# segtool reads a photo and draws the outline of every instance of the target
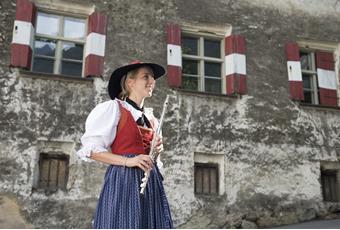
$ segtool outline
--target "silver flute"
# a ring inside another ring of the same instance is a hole
[[[157,142],[157,138],[160,135],[164,117],[166,110],[168,105],[169,95],[167,95],[163,105],[163,109],[156,132],[155,132],[152,140],[151,143],[149,155],[153,162],[155,163],[159,154],[159,152],[156,152],[155,149],[158,143]],[[146,171],[144,174],[144,177],[140,186],[141,187],[140,194],[144,195],[146,186],[150,175],[150,171]]]

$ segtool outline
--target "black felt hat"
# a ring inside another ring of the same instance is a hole
[[[111,98],[112,99],[119,98],[119,95],[122,90],[121,87],[121,80],[124,75],[125,75],[130,71],[136,69],[140,67],[147,66],[151,68],[153,72],[155,80],[165,74],[165,69],[160,65],[153,63],[146,63],[138,61],[134,61],[130,63],[130,64],[117,68],[111,75],[108,86],[108,91]]]

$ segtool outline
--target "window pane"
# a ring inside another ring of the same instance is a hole
[[[82,60],[83,58],[83,45],[72,43],[63,43],[63,54],[62,52],[63,58],[68,59]]]
[[[78,63],[72,62],[62,61],[62,69],[61,74],[75,76],[79,76],[80,78],[82,71],[82,63]]]
[[[221,56],[220,43],[219,41],[207,40],[205,38],[204,43],[204,56],[211,57],[220,58]]]
[[[37,38],[35,41],[35,50],[34,48],[35,55],[41,55],[54,57],[55,53],[56,46],[56,42],[55,41],[42,38]]]
[[[198,90],[198,79],[195,77],[189,77],[183,76],[182,79],[182,86],[184,89],[193,90]]]
[[[197,38],[183,37],[182,40],[182,46],[183,54],[198,55],[198,40]]]
[[[183,60],[183,74],[199,75],[198,74],[198,62],[193,60]]]
[[[205,62],[205,76],[221,77],[221,65],[222,64],[218,63]]]
[[[300,56],[301,68],[304,70],[312,70],[312,66],[311,57],[309,53],[301,52],[300,51]]]
[[[202,185],[203,177],[202,172],[203,172],[201,168],[197,166],[195,166],[195,192],[198,193],[202,193],[203,191]]]
[[[44,187],[47,186],[48,186],[49,180],[49,179],[48,175],[49,177],[50,162],[51,161],[47,160],[40,158],[41,163],[40,163],[41,165],[39,175],[40,173],[40,186]]]
[[[313,93],[310,91],[304,91],[304,102],[307,103],[312,103],[312,99]]]
[[[210,168],[210,193],[213,194],[217,194],[217,171],[215,167],[211,167],[213,168]]]
[[[58,167],[59,161],[56,159],[52,159],[50,160],[51,162],[50,167],[49,184],[48,188],[57,188],[58,172]]]
[[[83,39],[85,36],[85,21],[81,19],[72,18],[66,17],[64,21],[64,37],[78,39]]]
[[[206,77],[205,82],[205,91],[208,92],[221,93],[221,80],[217,79],[207,79]]]
[[[303,74],[303,88],[307,89],[311,89],[312,87],[312,81],[311,83],[312,79],[311,76],[306,74]]]
[[[203,193],[208,194],[210,193],[210,181],[209,168],[202,168],[203,172]]]
[[[53,73],[54,60],[53,59],[49,59],[36,57],[34,58],[33,67],[33,71],[47,73]]]
[[[57,36],[58,35],[59,27],[59,17],[55,15],[47,14],[39,12],[38,11],[37,21],[37,25],[36,32],[40,34],[44,34],[53,36]]]
[[[66,178],[67,162],[64,160],[60,160],[59,163],[59,167],[58,172],[59,170],[58,179],[58,187],[61,188],[66,188]]]

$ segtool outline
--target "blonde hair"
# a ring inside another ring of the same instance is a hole
[[[129,71],[126,75],[125,74],[122,78],[120,84],[122,90],[119,95],[119,97],[121,100],[125,100],[129,95],[130,94],[130,90],[127,84],[127,79],[135,79],[137,75],[139,68]]]

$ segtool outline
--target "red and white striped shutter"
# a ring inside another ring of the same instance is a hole
[[[182,83],[182,60],[181,39],[181,29],[179,25],[174,24],[171,24],[167,25],[167,67],[168,85],[172,87],[181,87]]]
[[[302,75],[301,68],[300,56],[298,44],[294,42],[288,42],[290,43],[286,43],[285,50],[286,51],[287,65],[288,77],[290,89],[290,98],[293,100],[304,100],[303,85]]]
[[[333,106],[337,106],[337,87],[335,69],[335,65],[333,53],[332,53],[317,51],[316,54],[316,63],[318,79],[318,83],[320,92],[320,104],[324,105]]]
[[[32,60],[32,54],[34,39],[34,30],[36,18],[36,8],[34,4],[28,0],[17,0],[16,7],[16,13],[13,32],[13,36],[11,46],[11,56],[10,65],[14,67],[20,67],[30,69]]]
[[[226,81],[227,87],[226,87],[228,95],[237,93],[240,94],[246,94],[247,90],[246,77],[246,45],[245,38],[240,35],[231,35],[226,37],[225,38],[225,63]]]
[[[94,12],[89,16],[88,21],[88,31],[86,40],[85,51],[85,77],[90,76],[94,76],[98,77],[103,75],[105,48],[107,28],[107,16],[103,14],[98,12]]]

